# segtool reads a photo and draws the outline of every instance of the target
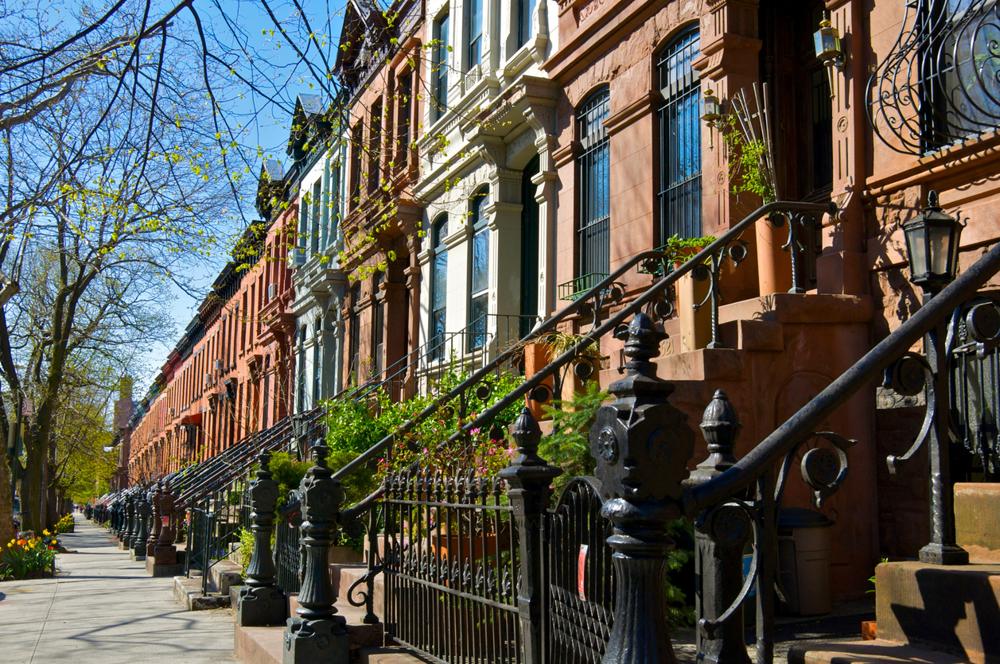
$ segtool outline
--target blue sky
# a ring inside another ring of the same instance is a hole
[[[227,55],[226,61],[240,63],[236,68],[240,75],[253,81],[253,86],[243,84],[235,78],[218,80],[222,112],[233,126],[243,125],[243,133],[238,139],[247,154],[256,159],[259,147],[263,154],[286,160],[284,149],[290,125],[290,111],[298,94],[322,92],[315,76],[303,63],[302,59],[280,34],[274,22],[256,0],[196,0],[195,5],[208,33],[217,41],[208,47],[214,52]],[[195,297],[171,285],[169,301],[165,304],[176,327],[168,343],[154,343],[143,355],[136,377],[135,396],[140,399],[161,368],[164,360],[196,312],[197,307],[214,277],[226,261],[226,251],[220,251],[208,262],[193,257],[190,265],[181,274],[179,278],[199,292]],[[306,10],[304,18],[296,9],[294,0],[268,0],[275,16],[301,49],[307,44],[309,32],[318,35],[317,39],[325,48],[326,62],[332,62],[335,57],[346,0],[299,0],[298,4]],[[245,211],[253,211],[254,186],[248,186],[243,193],[241,204]],[[313,43],[305,55],[318,68],[322,68],[323,59]],[[235,237],[242,230],[243,221],[234,221],[232,231]]]

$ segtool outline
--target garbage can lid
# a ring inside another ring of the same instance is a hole
[[[777,524],[779,528],[808,528],[829,527],[834,523],[831,520],[821,513],[817,511],[805,508],[781,508],[778,513]]]

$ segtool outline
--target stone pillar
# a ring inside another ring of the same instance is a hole
[[[178,515],[175,510],[175,499],[169,481],[161,492],[159,509],[161,517],[161,526],[159,535],[154,548],[154,561],[156,565],[173,565],[177,563],[177,551],[174,544],[178,529],[177,524]]]
[[[667,564],[667,553],[674,546],[666,532],[669,522],[681,515],[682,482],[688,474],[686,465],[693,452],[693,434],[683,413],[666,402],[674,387],[656,376],[656,367],[650,360],[659,354],[659,346],[664,334],[657,330],[649,317],[639,312],[631,322],[624,352],[627,359],[624,378],[611,384],[610,391],[616,398],[614,402],[599,409],[590,434],[590,446],[607,499],[601,513],[613,523],[613,534],[607,539],[614,552],[614,567],[617,581],[615,619],[603,660],[606,664],[672,663],[676,661],[672,650],[664,589]]]
[[[521,579],[518,588],[518,607],[522,636],[523,660],[526,664],[541,664],[543,646],[541,628],[542,623],[541,570],[542,557],[541,536],[541,522],[550,497],[552,480],[563,472],[559,469],[550,465],[536,453],[542,432],[529,409],[524,408],[512,427],[511,433],[517,445],[518,455],[509,466],[499,473],[510,485],[508,494],[513,507],[518,531]]]
[[[717,664],[749,664],[750,660],[744,642],[743,608],[737,608],[721,625],[715,624],[738,595],[743,583],[742,568],[743,545],[749,536],[751,527],[748,515],[737,507],[724,505],[710,511],[696,521],[696,610],[698,618],[697,640],[699,661]],[[709,456],[692,471],[689,483],[706,483],[735,464],[734,442],[740,427],[736,414],[725,393],[718,389],[705,411],[700,425],[707,443]]]
[[[332,473],[326,464],[327,447],[320,441],[310,449],[314,465],[309,469],[302,482],[302,542],[305,567],[298,602],[297,616],[288,619],[284,635],[283,664],[305,664],[321,661],[331,664],[347,664],[349,660],[349,646],[344,617],[336,615],[335,598],[328,570],[328,553],[336,528],[336,523],[344,494],[339,482],[331,477]]]
[[[277,484],[272,478],[269,468],[270,452],[264,451],[259,454],[259,468],[249,488],[252,511],[251,515],[254,544],[251,560],[247,570],[247,577],[238,599],[236,623],[242,626],[282,625],[287,617],[287,603],[284,594],[275,583],[276,572],[270,546],[270,538],[274,528],[275,508],[278,495]]]

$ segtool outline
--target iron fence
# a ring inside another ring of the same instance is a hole
[[[390,475],[385,482],[385,547],[383,565],[385,576],[385,632],[392,638],[439,662],[521,662],[521,639],[517,600],[519,569],[517,533],[512,508],[507,500],[505,484],[497,478],[455,477],[419,472]]]
[[[297,497],[279,511],[275,527],[275,539],[273,553],[278,587],[286,593],[296,593],[300,590],[302,573],[301,562],[301,511]]]

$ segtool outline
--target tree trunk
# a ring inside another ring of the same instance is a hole
[[[26,465],[24,480],[22,484],[22,529],[42,532],[45,513],[44,506],[45,487],[43,475],[46,462],[46,451],[44,446],[39,447],[31,437],[27,446]]]
[[[12,473],[8,461],[8,455],[4,454],[0,460],[0,546],[4,546],[8,542],[15,536],[12,517],[13,506],[12,483]]]

